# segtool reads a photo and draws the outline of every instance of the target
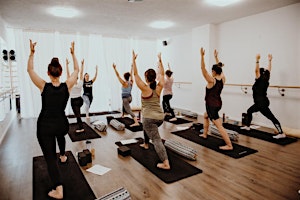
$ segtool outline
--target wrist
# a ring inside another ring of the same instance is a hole
[[[257,65],[259,62],[260,61],[256,61]]]

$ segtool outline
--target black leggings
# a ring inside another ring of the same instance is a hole
[[[56,140],[60,151],[60,155],[65,155],[66,140],[64,136],[67,134],[69,127],[68,119],[64,116],[61,116],[54,119],[45,117],[41,119],[39,117],[37,124],[37,138],[47,164],[47,168],[54,190],[57,186],[62,185],[62,180],[59,171],[58,166],[58,162],[56,150]]]
[[[168,95],[164,95],[163,98],[162,104],[164,112],[165,113],[171,113],[172,117],[175,117],[174,110],[171,108],[170,103],[171,98],[172,100],[172,95],[170,94]]]
[[[79,129],[83,129],[83,127],[81,117],[80,109],[83,104],[83,100],[82,97],[79,97],[75,98],[71,98],[71,106],[75,116],[77,120],[78,127]]]
[[[278,131],[279,135],[280,134],[283,132],[279,121],[277,119],[273,114],[269,108],[270,101],[263,101],[261,102],[257,102],[253,105],[247,110],[247,115],[246,126],[250,126],[252,119],[253,119],[252,114],[256,112],[260,112],[267,118],[272,121],[272,122]]]

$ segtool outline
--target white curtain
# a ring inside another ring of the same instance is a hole
[[[71,62],[70,47],[72,41],[75,41],[75,52],[80,66],[82,58],[85,60],[85,72],[89,73],[91,79],[94,77],[96,68],[98,65],[98,75],[93,87],[94,98],[89,112],[97,112],[121,109],[122,105],[121,94],[121,86],[112,68],[112,63],[116,63],[119,72],[121,76],[130,70],[132,57],[133,48],[138,54],[137,64],[139,72],[142,78],[145,70],[149,68],[156,68],[157,57],[156,46],[156,41],[141,40],[112,38],[105,38],[100,35],[63,34],[58,32],[31,32],[18,29],[9,30],[14,34],[14,40],[17,58],[18,72],[20,87],[21,113],[21,117],[26,118],[37,117],[41,108],[41,97],[40,92],[31,81],[27,73],[27,62],[29,54],[29,38],[34,42],[37,42],[34,60],[34,67],[37,74],[45,80],[50,81],[47,72],[47,67],[53,57],[58,57],[63,68],[65,69],[65,61],[67,57]],[[132,91],[133,99],[131,107],[140,107],[140,92],[135,84]],[[66,110],[66,114],[73,114],[69,102]],[[66,75],[64,70],[61,79],[62,82],[66,80]],[[81,112],[84,113],[84,107]]]

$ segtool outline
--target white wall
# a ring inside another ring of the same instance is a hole
[[[217,48],[219,52],[219,57],[225,64],[224,71],[227,78],[227,83],[240,84],[254,84],[254,78],[255,57],[257,53],[261,53],[261,66],[265,67],[267,64],[267,53],[273,54],[273,66],[271,74],[270,85],[300,86],[300,53],[299,49],[300,45],[300,3],[289,6],[217,25],[208,25],[197,28],[185,34],[170,39],[168,46],[160,49],[166,57],[165,60],[171,63],[176,81],[191,81],[193,85],[183,85],[179,88],[174,87],[174,95],[171,101],[173,107],[179,107],[194,111],[202,114],[205,110],[204,106],[205,82],[200,70],[200,58],[199,49],[203,46],[206,50],[205,60],[207,69],[209,69],[213,63],[213,49]],[[286,89],[285,96],[281,96],[276,88],[269,88],[268,95],[271,103],[270,108],[283,126],[300,129],[300,89]],[[244,94],[239,87],[226,86],[223,91],[223,107],[220,114],[224,112],[232,119],[241,121],[241,114],[244,112],[253,104],[251,87],[248,88],[248,94]],[[254,114],[253,123],[273,127],[272,123],[260,114]]]

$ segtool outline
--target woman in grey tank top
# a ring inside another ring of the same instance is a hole
[[[159,157],[162,162],[157,164],[158,168],[169,170],[170,166],[167,154],[165,147],[162,142],[161,138],[158,131],[158,127],[163,123],[164,118],[164,114],[160,105],[160,95],[162,91],[164,83],[164,70],[161,58],[161,54],[158,54],[159,64],[159,69],[160,75],[158,83],[156,83],[156,73],[154,69],[148,69],[145,73],[145,77],[146,83],[142,80],[138,74],[136,63],[137,54],[133,50],[132,54],[132,58],[133,70],[136,84],[141,91],[142,107],[142,119],[144,134],[145,142],[140,146],[148,150],[149,146],[149,140],[151,139],[154,146],[155,150]]]

